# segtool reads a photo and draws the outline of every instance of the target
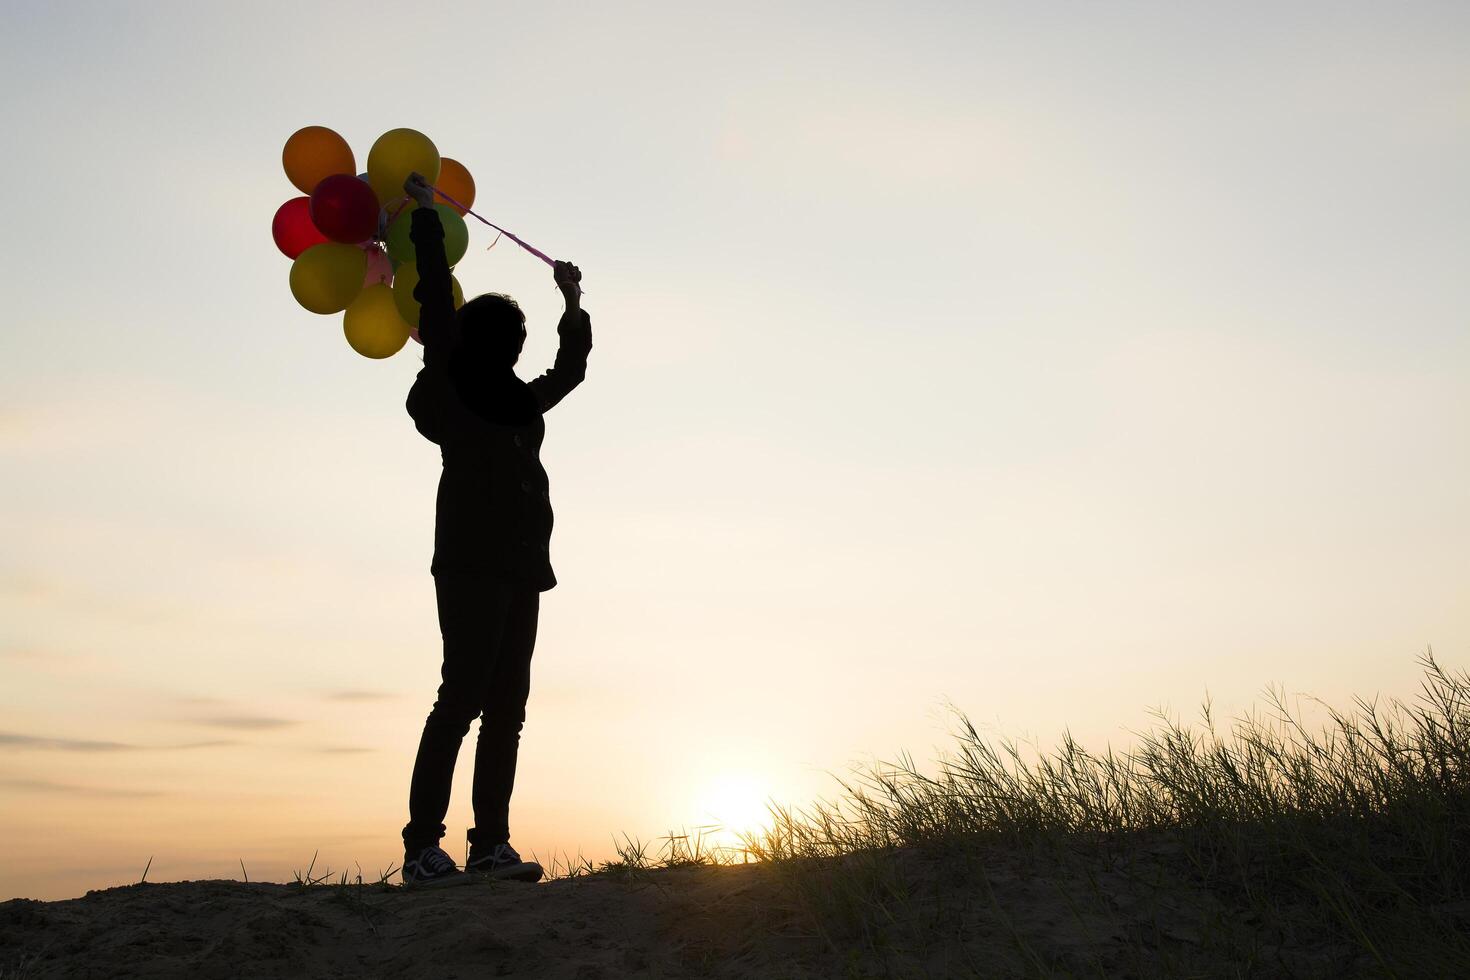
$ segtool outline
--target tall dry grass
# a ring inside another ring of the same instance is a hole
[[[1122,922],[1114,933],[1139,969],[1165,963],[1169,945],[1178,959],[1238,963],[1290,973],[1336,970],[1405,976],[1470,976],[1470,674],[1445,671],[1430,651],[1422,657],[1422,688],[1413,703],[1357,699],[1349,712],[1324,706],[1326,721],[1310,729],[1281,693],[1272,693],[1267,710],[1239,719],[1223,733],[1206,703],[1197,729],[1158,714],[1160,724],[1127,752],[1091,753],[1067,736],[1053,753],[1029,754],[1013,741],[988,742],[961,713],[957,756],[940,760],[938,776],[925,776],[905,756],[898,765],[873,767],[857,784],[841,781],[847,797],[800,812],[773,806],[774,827],[745,841],[752,855],[786,871],[789,884],[830,934],[881,945],[908,898],[904,875],[880,857],[907,848],[930,858],[978,888],[998,855],[1023,855],[1035,871],[1082,883],[1070,897],[1080,909],[1116,913],[1152,886],[1160,907],[1173,891],[1195,907],[1165,917],[1188,936],[1172,944],[1158,940],[1158,923]],[[1017,948],[1021,961],[1048,973],[1045,950]],[[868,855],[868,862],[831,860]]]
[[[1321,705],[1325,719],[1310,727],[1282,693],[1222,731],[1206,702],[1196,728],[1158,713],[1159,725],[1126,751],[1090,752],[1067,736],[1050,752],[1027,751],[1013,740],[989,741],[958,711],[958,754],[940,759],[937,776],[922,774],[907,755],[841,782],[845,797],[797,811],[771,803],[772,826],[743,838],[745,855],[771,865],[832,950],[900,964],[916,975],[1470,976],[1470,675],[1444,670],[1430,651],[1424,655],[1422,689],[1412,702],[1356,699],[1348,712]],[[1028,924],[1015,896],[1048,892],[1075,920],[1074,943],[1058,942],[1066,927]],[[665,865],[631,842],[622,860],[599,868],[629,873]],[[673,863],[721,863],[730,857],[689,850],[688,840],[671,836]],[[998,960],[976,951],[999,935],[1005,939],[1008,955]]]

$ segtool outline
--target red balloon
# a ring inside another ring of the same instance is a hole
[[[350,174],[336,174],[324,178],[317,184],[310,197],[311,218],[315,225],[331,240],[342,243],[355,244],[372,238],[377,228],[378,203],[371,187]]]
[[[302,196],[287,201],[278,210],[273,218],[272,233],[277,246],[288,258],[295,259],[311,246],[328,242],[327,237],[313,224],[310,213],[310,198]]]

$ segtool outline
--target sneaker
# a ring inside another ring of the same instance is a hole
[[[472,879],[462,871],[458,869],[450,855],[435,844],[424,848],[415,855],[406,854],[401,874],[404,886],[417,885],[447,885],[467,883]]]
[[[543,870],[539,863],[532,861],[524,861],[511,845],[504,843],[490,847],[478,848],[471,846],[465,869],[466,873],[483,875],[491,878],[535,882],[543,878]]]

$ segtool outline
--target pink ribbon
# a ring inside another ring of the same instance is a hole
[[[547,264],[554,267],[556,262],[543,252],[532,246],[514,234],[479,215],[467,207],[461,204],[437,188],[430,185],[435,192],[452,206],[460,209],[513,241],[524,249],[542,260]]]
[[[498,232],[497,240],[491,243],[492,248],[501,235],[507,237],[533,255],[539,258],[554,269],[556,263],[551,257],[507,230],[481,216],[443,192],[434,185],[427,185],[440,197],[453,206],[460,209]],[[403,201],[388,219],[390,223],[410,201],[406,195]],[[579,296],[585,294],[578,282],[577,287]]]

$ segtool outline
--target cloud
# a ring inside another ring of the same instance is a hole
[[[293,720],[262,716],[224,716],[215,718],[196,719],[196,723],[212,727],[254,731],[273,730],[296,725],[297,721]]]
[[[56,783],[44,780],[5,778],[0,778],[0,785],[23,791],[43,792],[79,796],[95,796],[119,798],[134,798],[155,797],[163,795],[159,790],[138,790],[64,784]]]
[[[344,702],[366,702],[388,700],[397,696],[388,692],[361,690],[340,690],[327,693],[323,696],[325,700]]]
[[[81,752],[151,751],[188,750],[231,746],[240,744],[236,741],[218,739],[187,742],[170,745],[149,746],[112,741],[79,739],[8,732],[0,732],[0,747],[7,746],[16,748]]]
[[[0,732],[0,746],[86,752],[106,752],[137,749],[137,746],[119,742],[75,739]]]

